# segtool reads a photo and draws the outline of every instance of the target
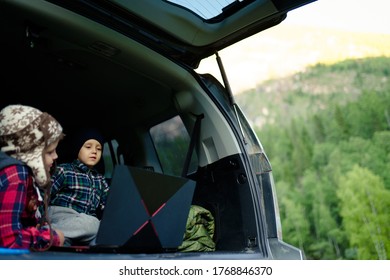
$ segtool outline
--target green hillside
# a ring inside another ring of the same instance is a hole
[[[304,71],[282,78],[267,81],[259,85],[255,89],[246,91],[236,96],[236,101],[243,109],[249,119],[255,126],[260,127],[265,124],[270,124],[275,123],[279,125],[288,124],[293,118],[300,117],[305,117],[324,110],[336,104],[341,105],[357,99],[364,92],[376,91],[383,92],[390,90],[390,57],[375,57],[371,58],[353,59],[343,61],[335,64],[319,64],[309,67]]]
[[[332,64],[319,64],[309,67],[305,71],[280,79],[266,81],[254,89],[236,96],[237,103],[242,107],[248,118],[252,122],[272,164],[279,204],[284,240],[303,249],[308,259],[390,259],[390,152],[390,57],[372,57],[368,58],[346,60]]]

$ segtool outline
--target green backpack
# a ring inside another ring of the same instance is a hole
[[[214,218],[209,210],[197,205],[191,205],[186,225],[186,230],[184,234],[183,241],[182,245],[177,249],[182,252],[186,252],[215,251],[215,243],[213,239],[214,238],[215,228]]]

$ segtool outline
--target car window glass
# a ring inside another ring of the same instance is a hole
[[[105,174],[104,172],[104,174],[107,179],[111,179],[113,171],[114,167],[117,163],[124,163],[119,159],[117,157],[118,144],[117,140],[113,139],[111,141],[104,144],[102,157],[104,161]],[[113,154],[110,148],[109,145],[111,145],[114,153]]]
[[[203,18],[208,19],[215,17],[223,13],[223,10],[228,6],[236,2],[241,2],[244,0],[208,0],[198,1],[176,0],[168,0],[166,1],[171,2],[190,10]]]
[[[151,128],[150,133],[153,141],[164,173],[170,175],[181,176],[189,146],[190,141],[190,137],[180,117],[176,116]],[[197,165],[197,158],[195,153],[193,153],[189,168],[188,173],[195,172]]]

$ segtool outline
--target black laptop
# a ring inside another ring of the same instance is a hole
[[[195,188],[195,181],[186,178],[167,175],[140,168],[123,165],[117,165],[114,170],[107,201],[102,218],[96,240],[95,250],[104,249],[115,249],[121,252],[137,252],[148,253],[174,251],[182,244],[188,216]]]

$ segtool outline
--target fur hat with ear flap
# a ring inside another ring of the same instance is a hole
[[[45,169],[43,154],[45,148],[56,141],[61,139],[64,136],[62,126],[49,114],[32,107],[16,104],[18,105],[8,105],[0,111],[0,139],[1,151],[8,154],[8,155],[21,161],[31,168],[36,182],[38,186],[44,188],[50,181],[50,173]]]

